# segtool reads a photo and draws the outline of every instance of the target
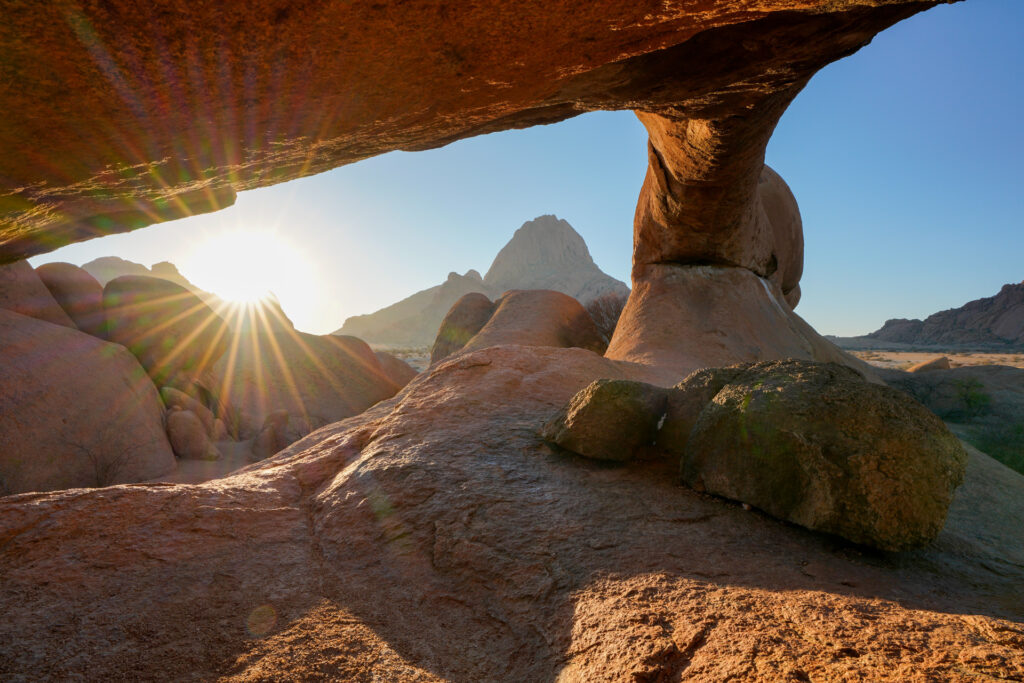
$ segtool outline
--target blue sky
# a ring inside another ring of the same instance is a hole
[[[769,146],[766,160],[787,180],[800,205],[805,229],[806,259],[799,312],[823,334],[866,334],[891,317],[919,317],[997,292],[1002,284],[1024,280],[1024,45],[1024,3],[1019,0],[970,0],[924,12],[878,35],[870,46],[818,73],[785,114]],[[584,236],[598,265],[628,283],[634,207],[646,167],[645,132],[630,112],[593,113],[558,124],[473,138],[428,152],[389,154],[309,178],[240,194],[236,205],[223,211],[78,244],[32,259],[33,264],[59,259],[79,264],[106,254],[147,264],[170,259],[201,287],[204,273],[188,271],[198,248],[223,232],[250,229],[275,231],[299,248],[306,284],[279,296],[300,329],[322,333],[338,328],[346,316],[373,311],[444,279],[449,271],[486,270],[497,251],[524,221],[549,212],[566,219]]]

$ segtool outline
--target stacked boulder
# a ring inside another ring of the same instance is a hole
[[[664,459],[679,463],[680,479],[692,488],[748,504],[778,518],[883,550],[902,550],[930,543],[941,530],[954,490],[963,480],[967,457],[958,440],[934,414],[904,393],[868,382],[856,372],[838,364],[787,360],[752,363],[697,371],[671,389],[626,380],[598,380],[573,397],[569,404],[541,430],[541,436],[560,447],[591,458],[620,461]]]
[[[224,440],[251,440],[252,460],[269,456],[318,427],[356,414],[397,392],[416,372],[394,357],[379,357],[361,339],[307,335],[296,331],[277,305],[258,315],[261,322],[234,330],[197,294],[173,282],[149,276],[119,276],[103,286],[85,270],[67,263],[49,263],[35,270],[23,260],[0,269],[0,494],[133,482],[162,477],[174,471],[178,460],[221,460]]]
[[[78,301],[74,288],[61,290],[70,296],[54,298],[48,286],[26,262],[0,266],[0,495],[141,481],[170,474],[175,468],[175,460],[164,429],[163,408],[156,390],[137,361],[127,350],[82,331],[60,305],[70,300]],[[82,313],[84,309],[70,306],[72,314]],[[84,315],[91,325],[96,318]]]

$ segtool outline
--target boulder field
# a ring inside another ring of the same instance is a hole
[[[595,379],[639,380],[668,388],[699,368],[792,357],[867,369],[820,337],[794,313],[802,264],[801,224],[786,186],[763,166],[765,146],[786,106],[818,69],[866,45],[879,30],[937,3],[930,0],[831,0],[677,1],[512,3],[194,3],[184,11],[117,0],[103,3],[25,3],[6,9],[0,32],[8,78],[5,125],[0,130],[0,261],[13,261],[66,243],[222,207],[241,191],[321,171],[394,149],[420,150],[481,133],[553,122],[595,109],[633,109],[649,132],[648,165],[634,220],[633,289],[604,357],[586,349],[504,345],[499,334],[437,363],[394,397],[310,434],[264,462],[199,486],[140,485],[0,497],[0,676],[17,679],[153,679],[556,680],[560,681],[1013,679],[1024,677],[1024,509],[1024,478],[968,446],[964,483],[952,493],[945,524],[929,545],[896,554],[800,528],[681,484],[678,464],[655,459],[616,465],[554,450],[537,430]],[[534,304],[524,301],[487,321],[532,342],[562,338],[549,327],[523,329]],[[734,424],[742,410],[728,394],[720,406]],[[730,392],[710,379],[698,387],[700,397]],[[877,420],[859,439],[872,443],[885,435]],[[343,351],[368,361],[373,355],[351,345]],[[570,309],[548,300],[545,311]]]

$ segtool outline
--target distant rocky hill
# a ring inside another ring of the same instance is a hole
[[[462,275],[452,272],[444,283],[416,293],[405,299],[373,313],[348,318],[336,334],[354,335],[372,343],[400,346],[426,346],[432,343],[442,320],[453,304],[464,295],[471,292],[480,292],[493,299],[511,289],[549,289],[565,293],[585,304],[600,296],[610,293],[626,295],[630,290],[624,283],[606,274],[595,264],[583,239],[568,222],[553,215],[544,215],[523,224],[497,255],[484,278],[474,269]]]
[[[236,331],[242,331],[254,326],[273,329],[278,331],[293,329],[293,323],[284,312],[277,298],[272,293],[264,303],[264,315],[254,317],[249,310],[231,310],[221,298],[196,286],[181,274],[174,264],[166,261],[153,264],[150,268],[138,263],[115,256],[104,256],[84,264],[80,267],[94,277],[103,286],[115,278],[127,275],[139,275],[159,278],[173,282],[195,294],[208,305],[224,317],[229,326]]]
[[[863,336],[838,340],[841,346],[866,348],[874,346],[915,347],[998,349],[1024,349],[1024,282],[1017,284],[1007,284],[994,296],[972,301],[959,308],[938,312],[923,319],[890,319],[879,330]]]
[[[126,275],[131,275],[156,277],[174,282],[200,295],[208,294],[194,285],[182,275],[174,264],[167,262],[156,263],[150,268],[138,263],[114,256],[104,256],[84,264],[80,267],[91,275],[104,287],[110,280]]]

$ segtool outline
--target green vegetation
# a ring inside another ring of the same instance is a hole
[[[964,438],[973,446],[1018,472],[1024,475],[1024,422],[987,421],[984,423],[972,425],[964,430]]]

